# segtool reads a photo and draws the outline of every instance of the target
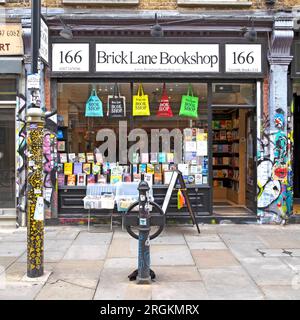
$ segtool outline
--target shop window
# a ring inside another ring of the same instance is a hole
[[[14,79],[0,79],[0,103],[5,101],[6,102],[15,102],[16,100],[17,89],[16,88],[16,80]]]
[[[176,83],[172,82],[132,83],[128,82],[115,84],[114,82],[103,83],[58,83],[58,148],[61,171],[63,171],[66,163],[82,161],[89,162],[88,153],[91,160],[101,164],[101,175],[106,171],[107,161],[112,165],[123,166],[123,175],[119,175],[119,179],[124,181],[125,177],[131,181],[137,179],[142,172],[152,175],[153,184],[167,184],[170,177],[170,172],[176,168],[182,171],[187,184],[208,184],[208,126],[207,83]],[[102,116],[91,117],[86,115],[87,101],[95,92],[102,103]],[[115,94],[125,100],[126,112],[116,117],[112,116],[108,99]],[[145,113],[134,116],[134,112],[142,110],[134,101],[141,84],[143,92],[149,107]],[[189,96],[193,96],[196,103],[195,109],[186,106],[183,102],[183,98],[189,91]],[[74,170],[63,173],[67,175],[74,174]],[[111,182],[110,178],[106,176],[104,181]],[[66,176],[63,181],[67,183]],[[93,180],[97,181],[98,177]]]
[[[255,85],[251,83],[216,83],[212,85],[213,89],[212,102],[213,106],[255,106]]]

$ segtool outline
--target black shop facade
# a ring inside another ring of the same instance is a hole
[[[151,186],[155,202],[162,205],[174,170],[180,170],[183,175],[193,209],[199,221],[219,220],[230,217],[250,219],[257,219],[256,177],[256,160],[257,112],[263,108],[263,80],[267,70],[266,53],[266,40],[259,36],[256,42],[250,42],[236,34],[231,37],[199,37],[192,33],[187,37],[175,33],[171,36],[159,38],[127,32],[125,36],[116,31],[114,36],[79,35],[70,40],[63,39],[52,31],[51,46],[51,106],[56,110],[53,157],[56,164],[56,194],[53,204],[57,208],[50,218],[64,223],[70,221],[85,221],[87,210],[83,207],[88,185],[98,184],[109,185],[139,182],[142,173]],[[190,217],[187,208],[178,204],[178,190],[174,190],[167,211],[167,217],[178,220]],[[191,111],[184,107],[186,99],[192,99],[197,107]],[[116,202],[113,212],[121,217],[124,212]],[[95,216],[105,216],[109,210],[94,210]],[[111,100],[117,102],[117,109],[112,110]]]

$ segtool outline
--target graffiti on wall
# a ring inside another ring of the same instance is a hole
[[[43,149],[44,178],[44,190],[45,212],[45,218],[50,218],[57,213],[57,201],[56,178],[56,155],[57,157],[56,149],[56,145],[57,117],[57,113],[58,112],[54,111],[50,113],[46,113],[44,136]]]
[[[25,163],[26,151],[26,100],[23,95],[19,95],[16,100],[17,104],[16,105],[16,147],[17,151],[16,158],[16,169],[17,173],[16,178],[16,189],[17,207],[18,213],[17,217],[19,218],[18,225],[25,225],[26,213],[26,201],[25,197],[26,183],[26,167]]]
[[[292,212],[292,170],[291,166],[292,132],[285,121],[289,117],[282,108],[277,108],[272,118],[274,130],[269,130],[271,122],[268,115],[264,114],[262,120],[262,129],[261,136],[258,140],[258,156],[257,179],[257,188],[258,186],[257,200],[258,214],[263,222],[270,222],[285,223]]]

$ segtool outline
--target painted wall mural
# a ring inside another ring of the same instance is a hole
[[[16,146],[17,150],[16,159],[16,172],[17,170],[16,179],[16,187],[17,209],[17,221],[18,225],[25,225],[26,221],[26,200],[25,196],[26,184],[26,167],[25,163],[26,151],[26,100],[24,95],[19,95],[16,100],[17,100],[16,109]]]
[[[290,114],[286,114],[282,108],[277,108],[271,120],[265,112],[262,118],[262,129],[261,136],[258,140],[258,156],[257,179],[257,188],[258,186],[257,199],[258,215],[263,223],[275,222],[284,224],[292,213],[293,185],[292,166],[291,168],[292,156],[293,133],[288,125],[286,120],[292,117]],[[270,131],[270,126],[276,129]],[[290,112],[292,112],[293,107],[291,107]],[[270,125],[273,120],[273,126]]]

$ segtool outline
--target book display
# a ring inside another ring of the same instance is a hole
[[[228,200],[237,203],[242,204],[241,196],[239,195],[241,183],[240,173],[244,169],[245,165],[241,157],[243,151],[243,147],[240,143],[240,136],[243,136],[244,132],[243,126],[239,126],[244,118],[244,112],[241,110],[234,110],[234,111],[223,113],[221,112],[213,114],[212,128],[213,138],[213,144],[212,149],[213,155],[212,159],[213,173],[214,201]]]

